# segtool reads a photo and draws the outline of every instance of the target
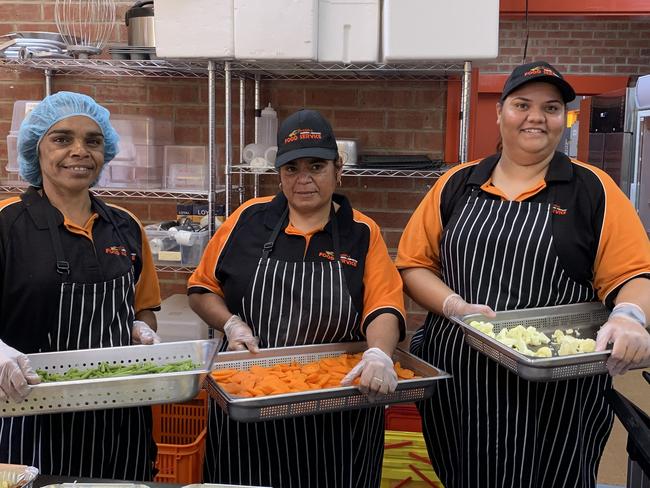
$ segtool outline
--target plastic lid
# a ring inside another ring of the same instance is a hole
[[[276,112],[272,107],[270,103],[269,102],[268,106],[263,109],[261,113],[263,117],[264,116],[266,115],[268,116],[277,117],[277,113]]]

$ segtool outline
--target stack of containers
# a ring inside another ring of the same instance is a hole
[[[208,160],[208,155],[207,146],[185,145],[168,145],[164,147],[164,178],[165,188],[170,189],[195,190],[207,190],[209,181],[207,164]]]
[[[269,60],[273,61],[292,60],[316,60],[318,55],[318,0],[266,0],[262,2],[255,0],[234,0],[234,50],[236,59],[251,60]],[[288,28],[278,28],[278,26],[291,26]]]
[[[111,115],[111,123],[120,137],[119,152],[104,171],[97,186],[112,188],[158,189],[162,187],[164,146],[174,143],[173,125],[171,120],[162,119],[141,115]]]
[[[368,63],[377,63],[379,56],[380,22],[380,0],[319,0],[318,16],[319,20],[318,29],[318,61],[323,62]]]
[[[499,22],[499,0],[458,0],[444,3],[428,0],[383,0],[382,27],[382,45],[383,61],[389,63],[398,63],[407,61],[450,60],[459,61],[496,58],[498,54]]]
[[[17,157],[18,152],[17,147],[18,133],[23,120],[26,116],[40,101],[19,100],[14,103],[11,129],[7,137],[7,147],[8,163],[6,167],[7,177],[5,184],[19,186],[26,185],[26,182],[19,177],[19,167]]]

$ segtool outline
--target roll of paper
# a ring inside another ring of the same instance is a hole
[[[269,166],[265,158],[263,157],[256,157],[250,162],[250,166],[254,168],[252,172],[259,173],[264,173]]]
[[[268,163],[269,166],[274,166],[275,161],[276,159],[276,155],[278,150],[277,146],[272,146],[267,149],[266,150],[264,154],[264,158]]]
[[[242,156],[244,161],[249,165],[253,159],[257,157],[264,157],[264,154],[268,147],[267,145],[259,144],[250,144],[246,146],[245,145]]]

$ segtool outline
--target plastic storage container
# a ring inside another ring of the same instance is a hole
[[[158,168],[162,171],[164,159],[164,146],[160,145],[149,145],[135,144],[127,139],[120,141],[119,145],[120,151],[113,160],[116,162],[120,162],[120,164],[128,164],[148,168]]]
[[[200,390],[199,394],[192,400],[182,403],[176,403],[152,406],[153,420],[153,436],[158,448],[156,466],[159,471],[153,481],[161,483],[188,484],[201,482],[205,448],[207,409],[207,390]]]
[[[385,426],[386,430],[416,432],[422,432],[421,418],[415,404],[411,403],[404,404],[392,405],[387,408],[385,414]]]
[[[17,159],[17,144],[18,132],[11,131],[7,137],[7,151],[8,163],[6,167],[8,172],[19,172],[19,167]]]
[[[155,29],[156,55],[160,57],[229,59],[234,57],[235,53],[234,44],[234,13],[233,0],[194,0],[187,2],[180,2],[176,0],[155,0],[155,11],[154,15]]]
[[[319,0],[318,61],[323,62],[370,63],[376,63],[379,58],[380,18],[380,0]]]
[[[316,60],[318,53],[318,0],[265,0],[261,2],[257,0],[234,0],[234,23],[235,55],[236,59],[255,60]],[[288,26],[281,29],[277,26]]]
[[[169,145],[164,147],[164,177],[165,187],[169,189],[186,189],[205,190],[208,186],[208,176],[207,165],[208,155],[206,146],[173,145]]]
[[[258,139],[255,143],[267,147],[276,146],[277,140],[278,121],[277,112],[272,107],[270,103],[261,112],[258,128]]]
[[[113,127],[119,135],[121,139],[128,143],[132,143],[138,145],[161,145],[174,144],[174,140],[173,125],[171,120],[154,118],[154,117],[139,115],[112,115],[110,120]]]
[[[187,267],[197,266],[205,249],[209,240],[209,230],[205,230],[194,232],[182,230],[159,230],[157,225],[150,225],[145,227],[145,231],[147,235],[155,263],[162,265],[189,266]]]
[[[175,294],[162,301],[160,311],[155,312],[157,323],[157,333],[163,342],[168,342],[188,340],[197,340],[208,339],[208,325],[189,307],[188,296],[184,294]]]
[[[384,61],[389,62],[428,60],[442,61],[447,60],[461,61],[496,58],[498,54],[499,0],[457,0],[445,3],[428,0],[384,0],[382,22],[382,44]]]
[[[132,187],[139,188],[141,184],[146,185],[156,185],[160,187],[162,179],[162,167],[157,167],[151,168],[135,166],[128,164],[122,164],[113,160],[105,171],[109,173],[111,182],[116,183],[130,183]]]
[[[14,102],[12,119],[11,132],[18,132],[23,121],[26,116],[40,101],[30,100],[18,100]]]

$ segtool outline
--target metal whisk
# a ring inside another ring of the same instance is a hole
[[[76,57],[86,58],[90,55],[100,54],[110,37],[115,26],[116,16],[116,9],[115,0],[56,0],[54,12],[56,25],[60,34],[68,46],[68,52]]]

